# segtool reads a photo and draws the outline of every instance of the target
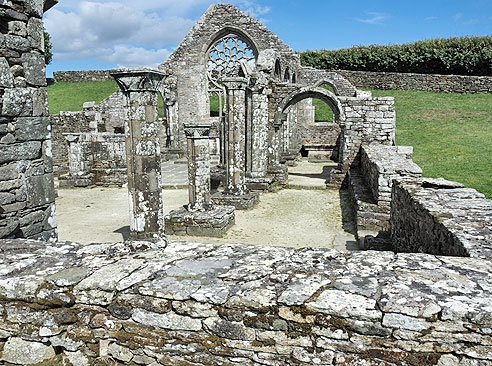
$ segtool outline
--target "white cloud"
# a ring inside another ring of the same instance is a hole
[[[169,50],[165,49],[154,50],[137,47],[129,47],[122,45],[116,45],[112,53],[102,57],[102,60],[105,61],[117,64],[118,67],[156,67],[161,63],[166,60],[171,53]]]
[[[50,34],[53,47],[54,60],[80,60],[90,58],[113,63],[127,67],[156,65],[164,61],[169,55],[171,49],[179,43],[196,21],[194,18],[202,14],[195,14],[197,9],[216,2],[212,0],[145,0],[141,1],[127,0],[97,0],[91,1],[63,0],[54,8],[46,13],[44,21],[45,27]],[[229,0],[255,18],[267,14],[271,7],[258,5],[257,0]]]
[[[435,16],[432,16],[424,18],[425,21],[432,21],[437,19],[437,17]]]
[[[370,24],[382,24],[384,20],[385,20],[390,17],[389,16],[388,14],[380,12],[366,12],[366,17],[364,18],[356,18],[356,21],[363,23]]]

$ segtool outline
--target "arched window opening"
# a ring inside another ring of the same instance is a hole
[[[208,68],[209,74],[212,80],[217,81],[222,77],[227,76],[237,76],[240,71],[242,62],[252,63],[254,65],[256,60],[254,51],[252,46],[245,41],[243,37],[233,33],[228,33],[228,34],[218,39],[218,41],[213,44],[208,53]]]
[[[284,81],[286,82],[290,82],[290,72],[288,67],[287,67],[284,74]]]
[[[282,74],[280,62],[277,58],[275,65],[275,69],[274,76],[276,80],[281,80],[281,76]]]
[[[333,94],[337,94],[333,86],[326,82],[322,82],[322,83],[318,85],[320,87],[333,93]]]
[[[292,83],[295,83],[293,84],[297,83],[297,77],[296,73],[293,73],[292,78]]]

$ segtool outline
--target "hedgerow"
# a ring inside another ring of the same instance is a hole
[[[314,67],[319,69],[373,71],[436,74],[479,75],[492,75],[492,37],[461,37],[455,38],[426,40],[408,44],[382,46],[378,45],[360,46],[337,50],[301,51],[300,56],[302,65]]]

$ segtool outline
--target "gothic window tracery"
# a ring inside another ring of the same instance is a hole
[[[250,45],[241,39],[237,34],[229,33],[218,40],[210,49],[208,57],[208,70],[211,78],[216,81],[221,77],[226,76],[237,76],[241,62],[255,63],[255,58],[254,51]]]

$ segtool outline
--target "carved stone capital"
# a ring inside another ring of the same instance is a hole
[[[248,84],[248,79],[243,77],[225,77],[221,79],[220,78],[219,83],[223,84],[228,90],[245,90]]]
[[[184,124],[184,131],[187,138],[192,139],[208,139],[210,135],[211,127],[212,129],[213,123],[211,122],[197,122],[199,123],[194,123]]]
[[[155,92],[159,91],[159,86],[166,74],[160,71],[149,68],[137,68],[135,69],[121,69],[113,70],[109,73],[116,81],[120,88],[124,92],[134,92],[151,91]]]

